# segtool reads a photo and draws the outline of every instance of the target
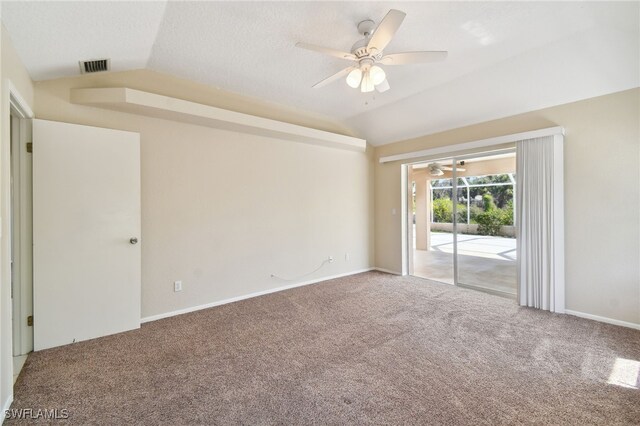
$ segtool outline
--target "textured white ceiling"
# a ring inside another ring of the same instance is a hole
[[[110,56],[114,70],[146,67],[242,94],[325,115],[346,124],[374,145],[639,86],[640,3],[584,2],[140,2],[64,2],[20,3],[2,2],[2,19],[32,77],[37,80],[78,74],[77,60]],[[402,9],[408,15],[386,53],[410,50],[449,50],[449,58],[441,63],[386,68],[391,90],[383,94],[363,94],[340,81],[321,89],[311,89],[312,84],[347,66],[348,62],[293,47],[298,40],[347,51],[360,37],[354,25],[368,17],[378,22],[390,8]]]
[[[58,77],[78,75],[80,71],[78,61],[105,58],[112,58],[111,66],[114,71],[144,68],[148,61],[166,6],[166,2],[20,2],[2,1],[2,21],[11,36],[14,46],[34,80],[44,80]]]

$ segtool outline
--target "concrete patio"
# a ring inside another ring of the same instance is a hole
[[[516,240],[512,238],[460,234],[458,238],[458,258],[459,284],[462,286],[477,287],[488,290],[512,295],[516,295]],[[453,277],[453,233],[431,232],[431,250],[414,250],[414,271],[413,275],[447,283],[454,284]]]

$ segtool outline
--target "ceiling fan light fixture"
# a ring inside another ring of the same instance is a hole
[[[366,71],[363,76],[362,81],[361,88],[361,92],[365,93],[374,91],[374,85],[370,75],[370,71]]]
[[[432,163],[428,165],[429,169],[429,174],[432,176],[441,176],[445,173],[444,172],[438,163]]]
[[[384,81],[385,81],[386,77],[385,71],[380,67],[376,65],[375,65],[370,68],[369,73],[374,86],[376,86],[380,84]]]
[[[354,68],[348,75],[346,81],[348,85],[352,88],[358,88],[360,85],[362,78],[362,71],[358,68]]]
[[[296,47],[324,54],[343,60],[352,61],[351,65],[341,70],[313,85],[312,88],[320,88],[346,77],[347,85],[355,89],[359,87],[364,94],[375,90],[381,93],[388,91],[390,87],[384,69],[375,63],[388,66],[425,63],[443,60],[447,57],[447,51],[421,51],[401,52],[384,55],[383,51],[392,40],[406,16],[406,13],[392,8],[377,25],[370,19],[360,22],[357,27],[359,33],[365,37],[357,41],[348,52],[301,42],[296,43]]]

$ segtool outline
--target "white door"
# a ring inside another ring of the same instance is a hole
[[[140,165],[139,134],[130,132],[33,119],[33,245],[34,317],[34,350],[40,350],[138,328],[140,324],[141,270],[140,225]]]

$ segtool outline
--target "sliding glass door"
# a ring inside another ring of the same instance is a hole
[[[503,295],[516,295],[516,253],[514,220],[515,170],[515,151],[503,151],[498,153],[466,157],[448,158],[409,166],[409,181],[412,186],[411,208],[413,212],[411,274],[433,280]]]
[[[515,153],[511,152],[506,154],[480,156],[459,161],[457,169],[457,213],[455,219],[456,261],[456,285],[477,288],[494,293],[516,295],[516,245],[514,221],[515,196]]]

